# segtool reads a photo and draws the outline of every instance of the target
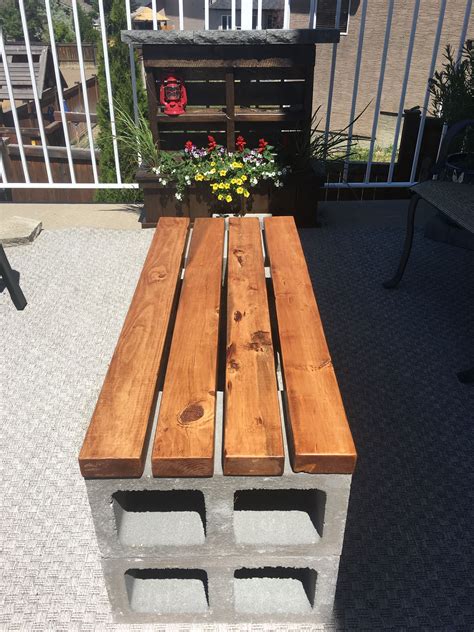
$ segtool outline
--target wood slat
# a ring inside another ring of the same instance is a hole
[[[231,217],[229,229],[227,331],[225,410],[225,421],[223,467],[225,475],[282,475],[284,466],[284,454],[273,347],[260,233],[259,220],[254,218],[237,219]]]
[[[176,319],[160,409],[152,457],[152,469],[154,476],[212,476],[214,464],[215,411],[216,403],[219,318],[221,294],[224,233],[224,219],[199,218],[195,221],[189,254]]]
[[[325,337],[305,259],[293,218],[289,217],[273,217],[265,220],[265,230],[267,250],[270,260],[276,306],[289,418],[288,433],[291,460],[293,469],[297,472],[320,473],[352,473],[356,463],[356,453]]]
[[[157,377],[162,368],[163,353],[179,279],[189,220],[185,218],[161,218],[154,236],[100,394],[79,458],[81,473],[86,478],[129,477],[139,477],[143,472],[149,424],[154,400]]]

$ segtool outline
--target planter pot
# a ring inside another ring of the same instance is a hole
[[[219,202],[209,190],[207,183],[191,185],[187,190],[187,194],[181,202],[176,199],[174,186],[164,186],[160,184],[156,175],[139,169],[136,176],[137,181],[144,194],[144,220],[141,225],[145,228],[154,227],[161,216],[177,216],[194,218],[199,217],[210,217],[214,214],[229,214],[241,211],[240,204],[232,206],[223,202]],[[317,200],[320,181],[311,173],[304,177],[292,175],[282,188],[277,188],[270,184],[265,182],[252,189],[250,197],[245,200],[244,212],[259,213],[269,213],[275,215],[294,215],[299,226],[316,225]]]
[[[448,155],[445,165],[443,179],[452,180],[455,178],[456,180],[463,174],[462,182],[467,183],[474,183],[474,153],[457,153]]]

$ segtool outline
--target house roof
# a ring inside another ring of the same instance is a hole
[[[151,8],[147,6],[142,6],[137,9],[131,16],[134,21],[142,21],[146,22],[149,21],[153,21],[153,12]],[[165,13],[164,9],[157,11],[156,17],[157,15],[157,21],[169,21],[169,20]]]
[[[5,49],[9,71],[15,99],[22,100],[28,100],[33,99],[33,91],[27,58],[26,47],[25,42],[13,42],[5,45]],[[30,49],[32,54],[34,70],[37,88],[40,98],[46,88],[54,84],[54,78],[51,53],[49,47],[38,43],[32,43]],[[0,99],[7,99],[8,95],[4,67],[0,56]]]
[[[283,4],[282,0],[262,0],[262,10],[279,10],[283,8]],[[231,0],[214,0],[210,5],[210,10],[231,10]],[[258,4],[258,0],[253,0],[253,9],[257,11]]]

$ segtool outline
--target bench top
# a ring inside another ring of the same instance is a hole
[[[297,230],[292,217],[265,218],[263,234],[258,218],[197,218],[191,230],[187,218],[160,218],[78,459],[84,478],[113,478],[140,477],[144,472],[146,455],[150,455],[152,474],[157,477],[200,477],[213,475],[216,445],[222,445],[222,474],[229,476],[271,476],[283,474],[286,449],[294,472],[351,474],[356,463],[356,453],[343,405]],[[223,414],[223,437],[216,437],[216,415]],[[218,392],[223,392],[223,411],[218,409]],[[155,413],[158,417],[154,436],[150,436]]]

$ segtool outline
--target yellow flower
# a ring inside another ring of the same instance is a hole
[[[222,194],[218,194],[218,200],[222,200],[224,199],[224,195]]]
[[[211,174],[215,174],[216,172],[216,170],[217,169],[213,168],[208,172]]]
[[[248,179],[246,175],[245,174],[241,176],[241,180],[244,181],[246,181]]]
[[[243,193],[245,198],[248,198],[250,195],[249,191],[245,189],[244,189]]]
[[[212,185],[212,190],[215,192],[218,188],[218,184],[214,183]]]
[[[205,178],[204,177],[202,174],[198,173],[195,176],[195,180],[197,181],[201,181]]]
[[[232,197],[231,195],[227,195],[225,199],[228,203],[232,202]]]
[[[222,190],[223,189],[225,188],[223,183],[219,183],[218,186],[218,188]]]
[[[224,184],[224,189],[228,189],[230,188],[230,184],[228,182]]]
[[[237,194],[241,195],[242,194],[244,193],[244,189],[240,186],[236,189]]]
[[[242,179],[240,178],[239,177],[236,181],[236,182],[240,187],[242,184]]]
[[[237,184],[237,180],[236,178],[232,178],[231,180],[231,184],[235,184],[233,185]]]
[[[222,177],[225,177],[227,175],[227,171],[224,169],[219,171],[219,175]]]
[[[235,169],[241,168],[242,166],[242,164],[238,162],[236,162],[234,161],[231,166]]]
[[[211,162],[210,165],[211,167],[215,167],[216,165],[216,163],[215,162]]]

